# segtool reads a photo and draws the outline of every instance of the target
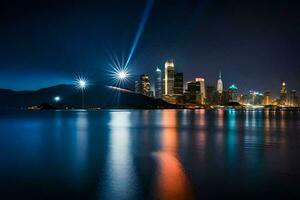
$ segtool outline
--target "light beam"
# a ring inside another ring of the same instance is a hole
[[[128,57],[124,67],[127,68],[128,65],[134,53],[145,27],[145,25],[150,15],[154,2],[154,0],[148,0],[145,8],[143,16],[139,25],[138,30],[137,32],[133,43]]]

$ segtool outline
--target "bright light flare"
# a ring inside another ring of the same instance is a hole
[[[54,96],[54,101],[57,102],[58,102],[62,99],[58,96],[56,96],[55,98]]]
[[[80,80],[79,83],[79,87],[81,88],[85,88],[86,86],[86,82],[84,80]]]
[[[128,68],[118,66],[110,65],[111,66],[111,70],[109,70],[109,74],[111,77],[112,83],[113,85],[118,86],[122,85],[127,82],[130,78],[130,75],[128,70],[126,69]]]
[[[88,83],[88,81],[84,78],[80,77],[76,79],[75,84],[78,89],[82,89],[83,90],[87,87]]]
[[[122,70],[117,73],[118,78],[122,80],[127,78],[128,75],[126,71]]]

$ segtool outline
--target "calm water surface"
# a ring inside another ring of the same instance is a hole
[[[191,110],[104,110],[95,112],[76,111],[14,112],[0,112],[0,199],[131,199],[205,199],[244,198],[300,199],[300,112],[254,112]]]

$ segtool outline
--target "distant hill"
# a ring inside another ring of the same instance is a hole
[[[0,109],[24,109],[31,106],[42,104],[46,104],[55,105],[53,98],[60,95],[61,99],[60,105],[62,105],[74,108],[81,108],[81,91],[77,89],[72,85],[58,85],[53,87],[45,88],[35,91],[16,91],[4,89],[0,89]],[[158,99],[151,98],[143,95],[114,89],[105,86],[99,85],[90,85],[85,92],[85,103],[86,107],[116,108],[175,108],[176,106],[168,103],[162,100]]]

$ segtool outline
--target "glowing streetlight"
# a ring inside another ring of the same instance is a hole
[[[86,85],[86,81],[84,80],[79,80],[78,84],[79,88],[84,89],[85,89]]]
[[[82,94],[82,100],[81,98],[82,102],[82,109],[84,109],[84,90],[86,89],[87,85],[87,80],[83,78],[78,78],[76,81],[76,87],[80,89]]]
[[[55,96],[54,99],[55,102],[57,103],[61,100],[60,96]]]

